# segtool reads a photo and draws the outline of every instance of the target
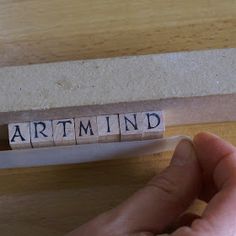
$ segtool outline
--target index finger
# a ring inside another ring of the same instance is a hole
[[[214,135],[206,133],[201,133],[194,138],[194,142],[196,149],[198,158],[203,172],[207,173],[208,177],[212,179],[216,187],[217,191],[209,203],[202,216],[203,219],[195,220],[190,228],[182,228],[172,235],[178,236],[182,236],[186,235],[190,236],[195,235],[236,235],[236,227],[235,223],[236,217],[236,148],[232,145]]]

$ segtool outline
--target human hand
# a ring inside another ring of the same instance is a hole
[[[169,167],[163,171],[160,175],[155,176],[144,188],[140,190],[119,206],[97,217],[91,221],[83,225],[67,236],[152,236],[163,233],[171,224],[177,221],[191,221],[190,226],[182,226],[172,233],[171,236],[236,236],[236,148],[232,145],[224,141],[217,136],[205,133],[199,133],[193,140],[194,147],[189,141],[182,141],[177,147],[175,151]],[[196,198],[206,201],[208,204],[202,216],[184,215],[184,212]]]

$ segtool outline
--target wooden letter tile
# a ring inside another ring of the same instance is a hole
[[[164,137],[163,136],[165,130],[164,117],[163,112],[159,111],[149,111],[147,112],[143,112],[143,139],[151,139]]]
[[[118,115],[102,115],[104,116],[99,116],[97,117],[98,133],[98,138],[99,142],[106,142],[119,141],[120,139],[120,132]]]
[[[94,143],[98,142],[98,133],[97,122],[97,118],[95,117],[81,117],[75,119],[75,128],[76,138],[77,144]]]
[[[39,147],[43,147],[52,146],[54,145],[53,138],[52,125],[52,121],[33,121],[35,122],[30,122],[30,128],[31,140],[32,146],[36,148]]]
[[[142,139],[143,120],[142,113],[129,113],[127,114],[119,114],[120,127],[121,135],[121,140],[138,140]]]
[[[54,143],[56,146],[59,145],[72,145],[76,144],[75,133],[74,124],[74,120],[72,119],[63,119],[59,120],[54,120],[52,121],[53,125],[53,137]]]
[[[9,143],[12,149],[17,149],[32,148],[30,138],[30,123],[28,122],[26,123],[19,123],[9,124],[8,127],[9,139]]]

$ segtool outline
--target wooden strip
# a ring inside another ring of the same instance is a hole
[[[127,55],[202,49],[236,47],[236,18],[235,14],[236,8],[235,0],[219,0],[209,1],[201,0],[195,1],[191,0],[180,0],[175,2],[159,0],[152,1],[148,0],[131,1],[121,0],[96,0],[92,2],[85,0],[71,0],[68,4],[68,0],[14,1],[0,0],[0,36],[1,40],[0,49],[1,54],[0,61],[0,66],[26,64],[79,59],[109,57]]]
[[[0,113],[0,125],[8,123],[13,123],[38,120],[57,119],[63,119],[65,115],[72,118],[86,116],[97,116],[99,115],[123,113],[162,110],[165,112],[165,118],[166,126],[167,126],[202,123],[230,121],[236,121],[236,94],[229,94],[225,95],[218,95],[184,98],[172,98],[159,100],[134,102],[129,102],[113,104],[84,106],[79,107],[57,108],[45,110],[24,111],[14,112],[6,112]]]
[[[41,111],[27,111],[8,113],[0,113],[0,149],[9,149],[9,145],[5,145],[8,138],[7,127],[6,123],[15,123],[28,121],[58,119],[64,119],[64,113],[68,119],[68,117],[95,116],[110,114],[137,112],[156,110],[163,110],[165,114],[165,122],[166,126],[171,126],[202,123],[223,122],[232,122],[236,121],[236,94],[231,94],[227,95],[217,95],[201,97],[181,98],[166,99],[155,101],[135,102],[103,105],[97,106],[88,106],[52,109]]]

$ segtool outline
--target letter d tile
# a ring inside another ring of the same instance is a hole
[[[150,139],[159,138],[163,137],[163,136],[165,129],[164,119],[164,115],[162,111],[149,111],[147,112],[143,112],[143,133],[142,135],[143,139]]]

